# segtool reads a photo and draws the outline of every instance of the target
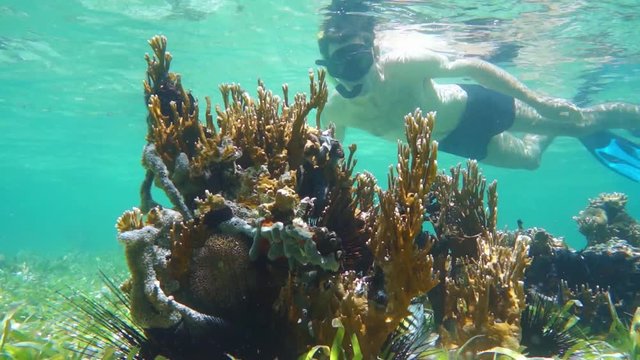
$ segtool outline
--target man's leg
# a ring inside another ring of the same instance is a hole
[[[617,128],[620,129],[632,130],[640,129],[640,106],[632,104],[616,102],[617,103],[604,103],[584,108],[583,113],[585,118],[600,130]]]
[[[542,154],[552,141],[554,137],[539,135],[527,134],[520,138],[508,132],[504,132],[494,136],[490,141],[487,148],[487,156],[481,160],[484,163],[501,167],[510,168],[527,169],[532,170],[538,168],[540,164]]]
[[[557,136],[565,136],[582,137],[600,131],[611,129],[620,129],[633,130],[640,129],[640,106],[626,103],[606,103],[584,108],[580,110],[581,117],[575,120],[563,119],[555,119],[543,117],[534,109],[530,106],[516,99],[515,102],[515,120],[513,126],[508,130],[521,132]]]

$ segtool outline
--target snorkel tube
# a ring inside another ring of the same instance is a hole
[[[343,84],[337,84],[336,89],[341,96],[347,99],[351,99],[357,97],[362,91],[363,86],[362,84],[358,84],[354,86],[351,90],[347,89]]]

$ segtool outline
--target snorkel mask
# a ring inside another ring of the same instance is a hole
[[[322,59],[316,60],[315,64],[326,67],[329,74],[337,79],[352,82],[356,81],[364,77],[374,63],[374,55],[371,45],[360,43],[353,43],[341,47],[331,54],[327,60]],[[362,90],[363,84],[356,84],[350,91],[342,84],[338,84],[336,90],[344,97],[350,99],[359,95]]]

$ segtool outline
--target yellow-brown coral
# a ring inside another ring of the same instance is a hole
[[[146,54],[146,60],[148,65],[147,74],[147,79],[144,83],[145,95],[147,102],[149,113],[147,120],[148,128],[147,140],[155,145],[168,168],[173,171],[175,160],[179,153],[185,153],[190,157],[194,156],[196,143],[203,135],[201,126],[198,120],[198,105],[196,100],[183,89],[179,75],[169,72],[171,57],[170,53],[166,51],[167,39],[162,36],[155,36],[149,42],[154,52],[153,58]]]
[[[191,220],[186,222],[175,223],[170,231],[171,245],[171,256],[169,264],[169,269],[173,278],[184,284],[189,273],[191,260],[194,248],[202,247],[209,235],[206,227]]]
[[[197,208],[199,214],[205,214],[211,211],[215,211],[220,209],[226,206],[224,197],[218,194],[213,194],[206,190],[205,191],[205,198],[201,199],[197,198],[195,201]]]
[[[159,208],[154,208],[144,215],[140,209],[135,207],[131,210],[126,211],[116,220],[116,228],[120,234],[121,233],[132,230],[140,229],[145,226],[149,225],[161,227],[161,212]]]
[[[525,306],[524,280],[524,271],[530,260],[528,256],[528,237],[519,236],[512,247],[500,246],[487,239],[479,240],[480,256],[476,259],[458,259],[455,264],[448,264],[452,267],[458,267],[459,275],[452,275],[445,278],[444,324],[441,330],[444,345],[448,347],[459,347],[476,336],[482,335],[468,344],[467,350],[475,352],[498,346],[517,350],[519,346],[520,332],[520,318]]]
[[[312,109],[316,109],[319,116],[327,96],[324,71],[320,70],[318,74],[318,82],[315,81],[313,71],[309,74],[311,93],[311,98],[307,101],[306,97],[299,94],[295,96],[293,105],[288,103],[288,88],[283,85],[284,102],[270,91],[266,90],[262,81],[258,85],[258,99],[254,100],[236,84],[228,85],[222,85],[220,88],[224,102],[224,109],[217,107],[218,123],[221,135],[232,140],[234,144],[244,150],[239,162],[243,167],[266,165],[272,177],[277,178],[289,169],[295,169],[302,164],[302,156],[308,138],[307,133],[312,130],[305,123],[306,117]]]
[[[144,225],[143,215],[140,209],[134,207],[132,210],[125,211],[116,221],[116,228],[120,233],[131,230],[139,229],[143,227]]]
[[[363,339],[371,351],[376,351],[388,335],[408,313],[407,309],[411,299],[432,289],[438,282],[433,271],[433,259],[429,254],[431,244],[427,243],[422,249],[414,242],[422,230],[423,216],[425,211],[424,202],[434,180],[437,169],[436,157],[438,144],[430,142],[435,119],[432,112],[423,117],[419,110],[405,117],[405,129],[408,145],[398,144],[398,153],[397,178],[391,170],[389,177],[389,190],[379,193],[380,203],[380,212],[377,219],[377,228],[370,244],[373,252],[375,265],[380,267],[384,274],[386,291],[388,295],[388,303],[383,314],[370,314],[367,326],[369,330],[368,336]]]
[[[480,173],[476,161],[468,161],[467,170],[461,170],[459,166],[451,170],[452,176],[439,175],[435,183],[434,191],[440,206],[431,216],[440,241],[446,240],[447,252],[438,256],[437,267],[443,277],[444,292],[442,297],[431,296],[432,305],[442,312],[443,322],[440,331],[444,345],[451,348],[459,347],[469,341],[465,349],[475,352],[498,346],[514,349],[519,347],[520,327],[520,317],[525,305],[524,282],[524,272],[530,261],[528,254],[530,238],[520,235],[510,247],[496,230],[497,214],[497,187],[495,181],[487,188],[488,210],[484,206],[485,180]]]

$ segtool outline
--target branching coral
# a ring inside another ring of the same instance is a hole
[[[324,212],[317,221],[319,225],[332,227],[341,240],[343,255],[342,269],[348,271],[365,272],[371,269],[373,258],[368,242],[374,231],[379,209],[374,202],[375,196],[379,188],[375,179],[371,174],[366,172],[359,174],[354,178],[350,177],[348,167],[344,167],[345,171],[340,172],[338,184],[329,195],[329,199]]]
[[[483,336],[467,345],[467,350],[475,351],[487,349],[493,346],[499,346],[517,349],[520,333],[520,314],[525,305],[524,272],[530,261],[528,257],[529,237],[518,236],[512,245],[507,245],[502,235],[496,231],[497,213],[497,188],[495,182],[486,187],[486,181],[479,172],[475,161],[469,161],[466,170],[461,170],[459,166],[451,170],[451,176],[439,175],[434,184],[435,200],[429,209],[429,217],[433,223],[437,238],[433,252],[436,257],[436,267],[441,273],[442,284],[429,295],[437,317],[442,322],[441,331],[444,345],[458,348],[477,335]],[[486,188],[488,207],[484,208],[484,196]]]
[[[405,129],[408,145],[398,144],[397,178],[391,170],[389,177],[389,190],[379,193],[380,209],[376,223],[377,227],[370,243],[374,258],[374,265],[381,269],[385,280],[385,290],[388,296],[383,322],[376,325],[384,328],[386,334],[390,333],[408,313],[407,309],[411,299],[432,289],[437,283],[433,268],[433,259],[429,254],[431,243],[419,248],[415,241],[421,232],[424,219],[424,202],[435,178],[437,169],[436,160],[437,144],[430,142],[434,121],[434,114],[430,113],[424,118],[420,111],[405,117]],[[371,346],[382,343],[381,339],[372,338]]]
[[[283,174],[289,169],[296,169],[303,164],[303,155],[308,144],[309,136],[319,136],[318,130],[306,126],[306,118],[311,110],[317,109],[316,117],[319,117],[327,97],[327,89],[325,81],[325,73],[320,71],[316,83],[313,72],[309,72],[311,96],[308,102],[304,94],[297,94],[294,98],[294,104],[289,104],[288,86],[283,86],[284,102],[270,91],[266,90],[264,85],[260,80],[258,86],[258,97],[255,101],[236,84],[220,86],[224,102],[224,109],[216,108],[221,136],[230,138],[235,145],[244,150],[243,155],[238,162],[243,167],[266,165],[272,177],[276,178]]]
[[[440,173],[434,185],[434,196],[437,204],[430,210],[429,215],[441,243],[445,243],[450,255],[455,258],[469,256],[476,259],[480,253],[476,241],[481,237],[491,242],[496,241],[497,201],[497,186],[495,182],[490,185],[487,191],[488,205],[488,211],[484,207],[484,195],[486,188],[486,181],[479,172],[476,161],[468,161],[467,170],[461,170],[460,165],[451,169],[451,177]]]
[[[494,245],[483,239],[479,243],[480,256],[472,261],[459,259],[456,264],[449,264],[453,267],[458,267],[457,272],[452,268],[445,280],[444,322],[442,331],[444,344],[448,346],[460,346],[476,336],[482,336],[469,345],[468,350],[482,350],[497,346],[515,349],[519,348],[520,330],[520,316],[525,307],[524,278],[524,271],[529,262],[528,253],[528,237],[518,237],[513,247]]]
[[[156,36],[149,42],[154,52],[154,57],[147,56],[148,69],[145,93],[149,109],[147,138],[149,142],[143,154],[143,161],[147,174],[141,190],[142,208],[149,211],[155,204],[149,191],[153,180],[167,194],[172,203],[187,220],[191,219],[195,198],[204,196],[205,189],[215,193],[221,192],[249,199],[260,178],[243,177],[245,186],[239,187],[240,178],[233,164],[237,162],[245,170],[264,166],[269,172],[271,178],[283,184],[290,184],[291,170],[296,170],[305,163],[305,158],[320,162],[332,157],[334,153],[324,151],[323,139],[325,135],[305,124],[306,117],[312,109],[316,109],[318,117],[328,96],[323,72],[319,71],[317,83],[310,72],[311,97],[308,101],[304,95],[296,95],[293,104],[288,103],[288,89],[284,87],[284,103],[259,83],[257,100],[255,101],[237,85],[224,85],[220,87],[224,101],[224,109],[216,107],[218,129],[214,126],[210,101],[207,97],[206,124],[201,124],[198,119],[198,101],[184,89],[179,75],[169,72],[171,56],[166,50],[166,41],[164,37]],[[250,194],[235,194],[242,189],[249,190]],[[280,179],[284,174],[288,178]]]
[[[577,300],[579,305],[577,308],[577,312],[581,319],[583,325],[591,328],[593,332],[606,333],[608,330],[612,320],[609,314],[609,305],[611,300],[610,295],[606,290],[599,287],[591,288],[587,285],[581,285],[571,289],[566,281],[561,281],[561,285],[559,291],[559,301]]]
[[[172,57],[166,50],[167,41],[165,37],[155,36],[149,42],[154,52],[153,56],[146,55],[147,67],[147,79],[144,83],[145,97],[149,108],[147,141],[155,144],[166,165],[172,169],[176,158],[180,153],[185,153],[189,156],[193,156],[195,149],[195,144],[200,134],[200,127],[198,119],[198,105],[192,95],[183,89],[179,75],[169,72]]]

